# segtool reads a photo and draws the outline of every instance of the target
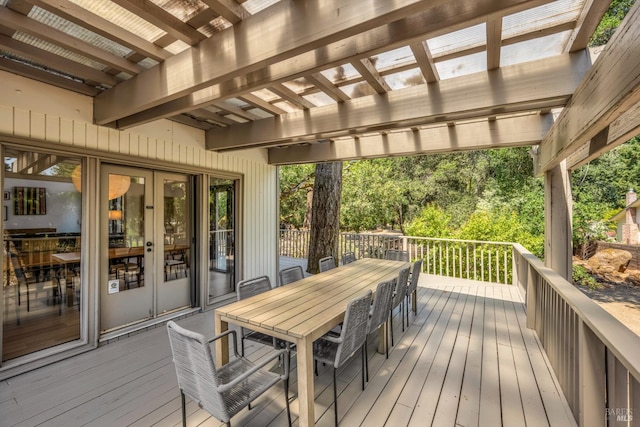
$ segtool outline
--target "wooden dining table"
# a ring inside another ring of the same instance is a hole
[[[368,290],[375,292],[378,284],[396,277],[401,269],[410,266],[408,262],[366,258],[305,278],[301,280],[219,308],[215,309],[215,333],[219,334],[227,330],[229,324],[233,324],[271,335],[296,344],[299,411],[299,426],[314,426],[314,397],[313,342],[324,335],[343,321],[348,303],[353,299],[364,294]],[[216,364],[225,365],[229,359],[228,339],[216,340]],[[385,340],[384,333],[385,328],[380,328],[379,340]]]

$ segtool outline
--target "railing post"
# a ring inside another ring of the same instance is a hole
[[[579,398],[579,414],[578,421],[580,426],[603,425],[603,420],[606,415],[605,378],[606,374],[605,369],[605,346],[583,321],[579,321],[578,344],[579,348],[578,352],[579,370],[578,380]]]
[[[536,273],[534,269],[531,265],[527,264],[527,280],[525,288],[526,288],[526,317],[527,315],[526,324],[527,328],[535,330],[536,324],[536,315],[537,311],[536,308],[538,303],[537,298],[538,289],[537,288]]]
[[[519,280],[520,275],[518,269],[517,253],[514,247],[512,245],[512,280],[511,284],[518,287],[520,289],[522,296],[526,298],[526,287],[524,290]],[[506,284],[506,278],[505,281]]]

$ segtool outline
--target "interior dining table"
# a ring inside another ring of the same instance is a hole
[[[219,334],[227,330],[229,324],[233,324],[268,334],[295,344],[297,353],[297,371],[300,426],[311,426],[315,424],[314,398],[313,342],[331,330],[342,322],[349,302],[370,290],[375,293],[378,283],[395,278],[401,269],[410,266],[409,262],[376,259],[372,258],[364,258],[354,262],[305,278],[301,280],[219,308],[215,309],[215,333]],[[223,365],[229,361],[228,339],[216,340],[216,364]],[[384,345],[386,328],[379,328],[379,351]]]

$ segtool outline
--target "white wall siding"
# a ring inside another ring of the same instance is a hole
[[[205,150],[204,131],[167,120],[163,120],[124,131],[120,131],[92,124],[92,99],[87,97],[8,73],[0,71],[0,136],[0,143],[3,135],[33,139],[67,146],[73,146],[103,152],[115,153],[153,160],[167,161],[182,165],[208,169],[212,172],[228,172],[242,174],[244,178],[242,223],[244,227],[243,240],[244,251],[242,276],[246,278],[265,274],[276,280],[277,212],[277,168],[267,164],[266,151],[260,149],[224,154]]]

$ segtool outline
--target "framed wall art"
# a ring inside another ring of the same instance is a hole
[[[46,188],[28,187],[14,187],[14,215],[46,215]]]

